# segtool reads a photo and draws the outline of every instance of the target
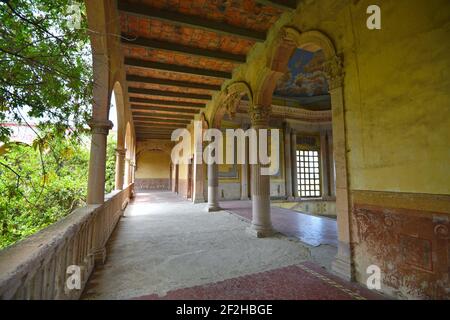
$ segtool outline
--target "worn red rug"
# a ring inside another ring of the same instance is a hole
[[[319,266],[309,262],[298,265],[294,265],[263,272],[225,280],[224,281],[170,291],[164,296],[160,297],[155,294],[138,297],[135,299],[144,300],[156,300],[160,299],[175,300],[361,300],[374,299],[379,300],[384,298],[374,291],[369,290],[355,283],[347,282],[327,272]]]

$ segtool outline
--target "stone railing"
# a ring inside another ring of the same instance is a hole
[[[134,184],[130,185],[122,191],[114,191],[106,196],[105,203],[101,205],[90,205],[76,210],[66,217],[52,225],[0,252],[0,299],[78,299],[95,265],[103,263],[106,256],[105,245],[124,211],[133,192]],[[68,272],[68,266],[73,266],[79,273],[80,290],[66,284],[73,271]]]

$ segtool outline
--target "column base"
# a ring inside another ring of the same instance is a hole
[[[351,259],[350,252],[348,245],[340,242],[339,245],[338,252],[335,258],[332,263],[332,271],[338,276],[348,281],[353,281],[354,279],[353,267]]]
[[[98,249],[93,253],[94,259],[94,264],[95,266],[104,265],[104,264],[106,260],[106,248],[100,248],[102,249]]]
[[[247,201],[251,199],[247,196],[245,197],[241,197],[240,200],[243,201]]]
[[[273,229],[272,228],[268,228],[262,229],[262,228],[251,225],[251,226],[246,228],[246,233],[257,238],[264,238],[273,236],[275,233]]]
[[[196,198],[191,201],[195,204],[200,203],[205,203],[205,199],[201,198]]]
[[[295,198],[292,196],[290,196],[285,199],[288,201],[295,201]]]
[[[208,212],[214,212],[221,211],[222,209],[221,207],[217,206],[208,206],[206,210]]]

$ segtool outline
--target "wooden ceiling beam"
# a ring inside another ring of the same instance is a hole
[[[177,130],[180,126],[187,125],[183,123],[179,123],[175,121],[161,120],[153,120],[149,121],[145,120],[139,120],[133,119],[133,122],[136,124],[148,124],[153,125],[151,124],[171,127],[173,127]]]
[[[201,109],[206,107],[206,104],[202,103],[197,103],[182,101],[161,100],[155,99],[151,99],[135,97],[130,97],[129,99],[130,103],[140,103],[156,105],[170,106],[183,107],[197,108]]]
[[[164,122],[171,123],[186,124],[184,125],[191,123],[191,120],[181,119],[168,118],[158,117],[153,117],[137,116],[133,116],[133,120],[138,123],[141,122],[154,122],[152,121],[159,122]]]
[[[209,90],[218,91],[221,89],[221,85],[215,85],[191,82],[165,79],[146,77],[136,75],[126,74],[126,80],[130,82],[134,82],[152,84],[164,85],[178,87]]]
[[[234,26],[218,21],[202,18],[198,16],[184,14],[172,11],[167,11],[152,7],[143,5],[140,3],[129,3],[122,1],[118,1],[118,8],[119,10],[128,14],[139,16],[150,19],[155,19],[177,25],[186,26],[214,32],[219,34],[237,37],[257,42],[264,42],[266,38],[266,33]]]
[[[222,51],[205,49],[177,44],[178,43],[165,42],[157,40],[141,37],[135,37],[131,35],[122,34],[121,40],[124,45],[144,48],[152,50],[161,50],[171,52],[175,52],[187,55],[196,57],[209,58],[217,60],[223,60],[228,62],[239,63],[246,63],[246,55],[239,55],[227,52]]]
[[[159,70],[179,73],[184,74],[209,77],[223,79],[231,79],[232,75],[231,72],[226,72],[217,70],[197,68],[179,65],[163,63],[127,57],[125,56],[124,61],[125,65],[138,68]]]
[[[286,11],[294,10],[297,8],[297,4],[298,4],[297,0],[256,0],[256,2],[266,6],[270,6]]]
[[[178,92],[162,90],[151,89],[143,88],[129,87],[128,90],[129,93],[140,94],[155,96],[171,97],[180,98],[194,99],[201,100],[209,100],[213,97],[211,95],[203,94],[198,94],[182,92]]]
[[[133,105],[132,106],[132,112],[149,113],[161,113],[181,115],[191,115],[193,116],[199,113],[199,110],[193,109],[187,109],[168,107],[152,106],[145,105],[147,106]]]
[[[133,112],[133,117],[160,117],[177,119],[192,120],[194,119],[194,115],[184,114],[173,113],[155,112],[143,112],[135,111],[137,112]]]

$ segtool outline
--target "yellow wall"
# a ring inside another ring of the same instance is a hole
[[[158,151],[145,151],[137,158],[137,164],[136,179],[149,179],[151,178],[156,179],[169,178],[170,174],[170,155],[164,152]]]
[[[344,88],[348,166],[350,189],[357,190],[388,191],[438,194],[450,194],[450,76],[450,0],[402,0],[380,1],[364,0],[358,1],[323,0],[319,1],[302,1],[295,13],[285,13],[278,23],[271,29],[265,43],[256,45],[249,56],[247,64],[242,65],[233,72],[233,81],[247,81],[255,92],[262,71],[267,64],[275,40],[282,26],[292,26],[302,31],[318,30],[327,35],[335,45],[338,54],[343,57],[345,77]],[[382,9],[382,30],[368,30],[366,26],[366,8],[377,3]],[[218,94],[208,106],[207,115],[212,115],[220,100]]]
[[[370,1],[362,1],[353,15],[353,28],[357,47],[353,61],[349,62],[348,71],[350,90],[346,90],[347,125],[350,154],[350,179],[352,189],[412,192],[446,194],[450,193],[450,41],[450,2],[445,0],[441,1],[422,1],[398,0],[382,2],[382,31],[374,31],[355,27],[363,24],[366,18],[362,10]]]

